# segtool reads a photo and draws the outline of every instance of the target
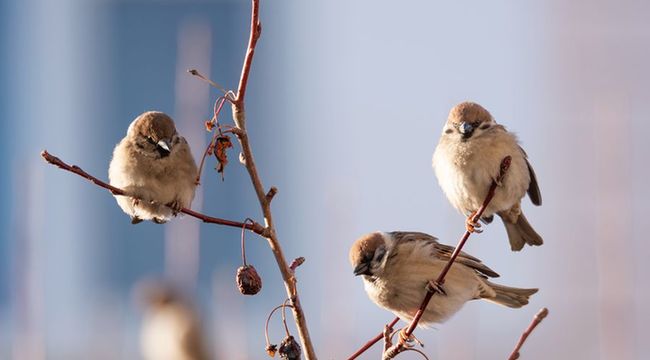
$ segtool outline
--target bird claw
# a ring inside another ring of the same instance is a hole
[[[183,207],[178,200],[175,200],[165,205],[171,208],[173,213],[173,216],[177,216],[177,215],[181,210]]]
[[[471,233],[481,233],[484,231],[480,229],[481,225],[478,221],[474,221],[474,217],[476,213],[475,212],[471,214],[470,215],[466,220],[466,230]]]
[[[399,331],[399,343],[406,348],[412,348],[416,345],[412,344],[415,343],[424,348],[424,344],[412,334],[409,336],[406,335],[406,332],[407,328],[405,327]]]
[[[158,224],[165,224],[167,221],[166,220],[155,217],[151,220],[155,223]]]
[[[447,294],[443,287],[441,283],[440,283],[435,280],[431,280],[427,283],[426,288],[426,290],[430,292],[437,293],[441,294],[446,296]]]
[[[137,216],[132,216],[131,219],[131,224],[137,224],[143,221],[142,219]]]

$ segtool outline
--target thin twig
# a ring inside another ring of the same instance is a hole
[[[283,324],[285,331],[285,333],[287,337],[291,335],[290,334],[286,320],[286,307],[291,305],[286,304],[290,301],[290,299],[286,299],[283,303],[282,310],[282,318]]]
[[[355,359],[379,341],[384,338],[384,334],[383,332],[371,339],[353,354],[347,359],[349,360],[353,360]],[[400,319],[399,317],[395,317],[388,325],[385,326],[392,328],[395,326]]]
[[[532,321],[522,334],[518,342],[507,360],[514,360],[519,359],[520,354],[519,351],[528,337],[541,322],[548,314],[548,309],[544,307],[544,308],[540,309],[537,314],[533,317]]]
[[[392,345],[392,338],[394,334],[393,329],[393,327],[391,327],[387,324],[384,328],[383,334],[384,344],[384,352],[388,350]]]
[[[252,0],[251,19],[249,41],[243,65],[237,92],[234,102],[243,110],[244,106],[245,94],[247,89],[248,81],[256,45],[258,40],[261,35],[261,31],[262,29],[259,17],[259,0]]]
[[[408,339],[412,335],[430,300],[436,292],[435,287],[429,287],[424,299],[414,317],[409,325],[400,337],[400,341],[389,349],[384,352],[384,358],[388,360],[406,349],[404,339]],[[501,163],[499,175],[492,183],[485,199],[478,211],[473,215],[472,222],[478,222],[494,196],[497,187],[505,175],[510,166],[511,156],[506,156]],[[470,230],[466,230],[447,263],[434,282],[440,286],[444,284],[446,275],[461,251],[464,245],[471,234]],[[351,356],[348,360],[354,359],[364,352],[383,337],[383,332],[367,343],[360,349]],[[396,323],[399,318],[395,318],[392,323]]]
[[[305,258],[303,257],[299,257],[295,259],[294,259],[289,266],[290,270],[295,272],[296,268],[303,264],[305,262]]]
[[[107,189],[114,195],[130,196],[123,190],[106,183],[89,174],[76,165],[69,165],[57,157],[50,154],[45,150],[41,152],[41,154],[45,161],[62,169],[76,174],[88,180],[98,186]],[[251,223],[244,223],[218,218],[209,216],[192,210],[187,208],[182,208],[180,212],[196,218],[206,223],[209,223],[240,228],[245,228],[263,236],[267,233],[266,229],[260,224],[251,220]]]
[[[287,307],[291,307],[293,306],[287,304],[288,299],[286,300],[285,300],[283,304],[277,306],[271,311],[267,317],[267,319],[265,325],[265,335],[267,350],[271,349],[275,351],[276,345],[271,344],[268,333],[268,326],[271,318],[275,311],[276,311],[281,308],[284,310]],[[283,317],[284,326],[285,330],[287,336],[289,336],[289,333],[285,317]]]
[[[317,359],[309,333],[305,317],[298,294],[297,283],[294,273],[290,268],[277,237],[271,211],[270,202],[257,170],[246,128],[245,96],[256,44],[261,34],[261,24],[259,18],[259,0],[252,0],[250,31],[249,40],[236,97],[232,102],[232,113],[234,122],[239,131],[233,131],[239,140],[246,168],[257,196],[264,218],[267,231],[265,235],[282,276],[286,292],[291,302],[291,306],[303,351],[307,360],[313,360]]]
[[[414,317],[409,325],[404,332],[397,344],[387,351],[393,356],[385,356],[384,359],[390,359],[401,352],[406,348],[404,339],[409,339],[416,327],[431,299],[436,292],[436,287],[429,287],[426,295]],[[492,183],[485,199],[478,211],[474,215],[472,220],[474,223],[478,222],[494,196],[497,187],[501,182],[510,166],[511,160],[511,156],[506,156],[501,163],[499,175]],[[470,230],[466,230],[445,266],[438,276],[435,282],[438,287],[443,285],[447,274],[471,234]]]
[[[206,82],[210,85],[224,93],[225,96],[228,97],[228,95],[232,93],[217,83],[206,77],[201,74],[198,70],[194,69],[190,69],[186,71],[194,76],[195,76],[201,79]]]
[[[245,232],[246,228],[242,225],[241,234],[241,246],[242,258],[243,266],[246,267],[247,265],[246,257],[245,242]],[[247,217],[243,223],[245,224],[251,222],[253,222],[253,220]]]

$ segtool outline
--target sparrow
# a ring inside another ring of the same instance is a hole
[[[440,186],[451,204],[459,211],[467,216],[467,230],[472,232],[481,225],[471,220],[481,206],[493,181],[498,177],[502,160],[507,156],[511,156],[511,164],[503,179],[498,183],[498,187],[492,200],[482,216],[482,222],[490,223],[495,213],[500,217],[505,225],[512,251],[520,251],[525,244],[537,246],[543,244],[543,239],[531,226],[521,210],[521,200],[527,192],[532,203],[539,206],[542,200],[535,173],[527,158],[525,151],[521,148],[515,135],[507,131],[504,126],[497,124],[491,114],[480,105],[472,102],[462,102],[451,109],[438,144],[433,155],[433,167]]]
[[[164,113],[155,111],[148,111],[138,116],[129,126],[126,135],[115,147],[109,169],[109,178],[110,184],[123,190],[128,196],[116,195],[115,197],[122,210],[130,216],[133,225],[147,219],[162,224],[171,219],[180,209],[189,207],[194,197],[198,170],[187,141],[177,133],[173,119]]]
[[[355,241],[349,253],[349,259],[356,276],[362,276],[365,290],[372,301],[379,306],[390,311],[405,321],[411,321],[421,305],[428,288],[433,287],[438,290],[427,306],[418,325],[426,326],[435,323],[442,323],[459,311],[466,302],[477,299],[482,299],[513,308],[519,308],[527,304],[530,296],[536,293],[539,289],[523,289],[498,285],[488,281],[488,277],[498,277],[499,275],[476,258],[466,253],[461,252],[447,274],[443,284],[436,284],[435,280],[450,258],[455,247],[440,244],[435,237],[424,233],[395,231],[396,232],[376,232],[364,235]]]
[[[144,306],[144,314],[140,336],[140,345],[143,358],[147,360],[206,360],[210,358],[206,346],[200,322],[200,318],[195,309],[176,289],[165,283],[147,283],[139,285],[138,294]]]

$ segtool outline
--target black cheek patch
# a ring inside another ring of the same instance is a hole
[[[446,134],[450,134],[454,131],[452,129],[448,129],[446,130],[445,131]]]
[[[491,124],[485,124],[481,126],[480,125],[480,129],[484,130],[490,128],[491,126]]]
[[[164,158],[168,156],[169,156],[170,152],[158,146],[157,145],[156,150],[161,158]]]

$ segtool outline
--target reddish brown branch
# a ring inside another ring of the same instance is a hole
[[[522,334],[518,342],[507,360],[514,360],[519,359],[520,354],[519,351],[528,337],[541,322],[548,314],[548,310],[549,309],[545,308],[540,309],[524,332]]]
[[[384,332],[382,332],[375,337],[370,340],[347,359],[351,360],[355,359],[375,344],[384,338]],[[400,319],[401,318],[397,317],[394,319],[387,325],[386,326],[390,328],[393,328]]]
[[[494,196],[497,187],[505,175],[510,166],[511,160],[511,156],[506,156],[501,163],[499,175],[492,183],[485,199],[478,211],[474,215],[472,221],[478,222]],[[413,319],[400,338],[410,338],[431,299],[436,292],[435,288],[429,288],[426,295]],[[435,282],[439,285],[443,285],[447,274],[472,232],[467,230],[463,235],[446,265],[438,276]],[[404,341],[400,340],[399,342],[384,352],[384,358],[388,360],[406,349]],[[354,359],[384,337],[382,332],[372,339],[350,357],[348,360]],[[396,317],[391,324],[394,324],[400,319]]]
[[[234,102],[236,103],[238,107],[243,108],[246,91],[252,63],[256,45],[261,33],[261,23],[259,19],[259,0],[252,0],[251,26],[248,46],[243,65],[240,80],[236,97]]]
[[[499,175],[492,183],[485,199],[478,211],[474,215],[472,220],[474,223],[478,222],[494,196],[497,187],[500,183],[509,168],[511,161],[511,156],[506,156],[501,163]],[[444,284],[446,275],[464,246],[471,234],[470,230],[466,230],[455,249],[446,265],[440,273],[435,281],[437,285],[441,286]],[[411,336],[431,299],[436,292],[435,288],[430,287],[423,301],[410,324],[406,329],[400,339],[407,339]],[[400,341],[385,352],[391,356],[384,356],[385,360],[393,357],[406,349],[404,341]]]
[[[115,195],[129,196],[121,189],[108,184],[89,174],[76,165],[69,165],[57,157],[50,154],[45,150],[41,152],[41,154],[45,161],[62,169],[76,174],[88,180],[98,186],[106,189]],[[244,228],[248,229],[260,235],[264,236],[266,233],[265,228],[260,224],[253,221],[244,223],[218,218],[205,215],[187,208],[182,208],[180,212],[196,218],[203,221],[203,222],[233,227]]]
[[[256,44],[261,34],[261,24],[259,18],[259,0],[252,0],[250,34],[248,46],[243,65],[239,84],[236,96],[232,102],[232,113],[235,126],[232,130],[240,142],[242,153],[240,160],[245,166],[248,172],[263,214],[267,231],[265,237],[268,242],[282,276],[286,292],[291,302],[291,307],[306,360],[313,360],[317,358],[309,333],[305,317],[298,294],[297,283],[294,273],[287,262],[278,238],[274,224],[270,204],[273,197],[273,192],[267,193],[257,170],[246,128],[245,96]]]

